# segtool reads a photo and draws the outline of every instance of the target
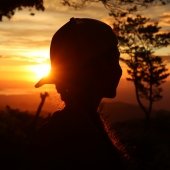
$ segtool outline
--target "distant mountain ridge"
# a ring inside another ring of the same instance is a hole
[[[9,95],[0,95],[0,108],[1,110],[5,108],[8,104],[11,108],[17,109],[16,108],[22,111],[27,111],[31,113],[35,113],[40,102],[40,94],[38,93],[34,93],[32,94]],[[60,109],[62,104],[60,99],[58,95],[50,93],[50,96],[47,98],[42,110],[43,112],[48,114],[51,113],[55,112],[56,110]]]
[[[105,101],[103,104],[102,102],[99,110],[101,110],[100,113],[105,115],[112,123],[117,122],[121,122],[133,119],[139,119],[144,118],[144,114],[138,105],[122,102],[116,102],[109,100],[111,101]]]
[[[109,118],[113,123],[116,122],[120,122],[132,119],[139,119],[144,118],[144,114],[140,108],[137,104],[127,103],[128,102],[117,101],[114,99],[108,99],[103,101],[99,107],[100,112]],[[35,93],[37,94],[17,95],[0,95],[0,109],[4,109],[6,105],[8,105],[12,108],[16,109],[16,108],[22,111],[28,111],[34,114],[40,102],[40,98],[39,93]],[[50,113],[54,113],[56,110],[61,109],[61,101],[59,95],[56,93],[53,94],[51,92],[50,95],[47,99],[44,106],[42,111],[45,113],[49,114]],[[155,110],[161,110],[159,108]],[[167,109],[161,109],[163,110],[167,110]],[[168,111],[170,111],[170,109],[168,109]]]

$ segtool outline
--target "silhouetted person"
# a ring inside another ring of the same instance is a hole
[[[44,84],[55,84],[57,91],[61,94],[61,98],[65,103],[65,108],[61,111],[54,113],[50,121],[41,129],[37,135],[34,147],[35,153],[34,162],[40,167],[46,169],[52,169],[52,167],[60,169],[122,169],[122,159],[112,144],[105,130],[97,110],[99,104],[102,98],[105,97],[111,98],[116,96],[116,89],[122,72],[119,63],[119,53],[117,45],[118,44],[117,39],[110,26],[109,26],[102,22],[96,20],[83,18],[71,18],[70,21],[59,29],[52,38],[50,51],[51,67],[51,74],[47,77],[40,80],[35,86],[39,87]]]

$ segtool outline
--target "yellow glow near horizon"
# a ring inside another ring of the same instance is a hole
[[[42,49],[39,51],[35,50],[27,51],[24,55],[24,56],[28,56],[34,58],[36,61],[41,63],[41,62],[46,60],[50,60],[48,49]]]
[[[26,66],[26,70],[29,72],[29,76],[27,78],[28,80],[33,81],[37,81],[43,77],[47,76],[49,73],[51,68],[50,63],[49,51],[47,48],[43,48],[38,50],[37,49],[33,49],[26,51],[25,50],[23,55],[28,57],[37,64],[29,65]]]
[[[32,77],[32,80],[36,80],[35,79],[37,80],[48,75],[50,71],[50,65],[48,64],[36,64],[38,65],[29,66],[29,70],[34,73],[35,77]]]

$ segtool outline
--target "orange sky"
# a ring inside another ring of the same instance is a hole
[[[111,24],[111,19],[108,15],[108,11],[100,4],[95,4],[87,7],[80,10],[68,9],[68,7],[64,7],[56,2],[55,8],[53,0],[45,0],[46,11],[42,12],[35,12],[35,16],[29,15],[29,10],[18,11],[11,20],[4,18],[2,23],[0,22],[0,68],[0,94],[17,94],[21,94],[34,92],[38,92],[48,90],[49,87],[44,87],[39,90],[34,89],[34,85],[39,79],[43,73],[50,69],[49,50],[51,38],[56,31],[57,30],[72,17],[88,17],[98,19]],[[169,6],[161,7],[155,7],[150,10],[145,10],[144,14],[150,17],[154,17],[159,20],[161,25],[164,31],[170,31],[170,17]],[[160,52],[168,62],[168,67],[170,67],[170,47],[161,50]],[[128,85],[126,88],[126,83],[121,83],[120,88],[124,90],[128,90]],[[123,82],[127,74],[125,68],[123,72],[122,80]],[[127,100],[120,97],[120,100]],[[54,89],[52,85],[51,89]],[[124,65],[121,66],[124,68]],[[119,94],[123,96],[123,94]]]

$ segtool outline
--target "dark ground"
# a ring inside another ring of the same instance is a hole
[[[123,144],[124,148],[130,156],[129,165],[128,169],[147,170],[170,170],[170,116],[169,112],[161,111],[156,113],[158,114],[151,120],[149,129],[145,129],[143,120],[139,119],[126,121],[117,123],[112,123],[111,128],[114,133],[116,132],[119,141]],[[21,112],[20,110],[7,107],[6,110],[0,110],[0,154],[1,166],[7,166],[2,169],[8,169],[9,166],[14,166],[20,161],[22,162],[22,158],[25,153],[25,149],[29,144],[31,137],[36,129],[34,128],[32,123],[34,119],[33,115],[31,115],[27,112]],[[37,129],[47,122],[49,118],[40,118],[36,125],[35,125]]]

